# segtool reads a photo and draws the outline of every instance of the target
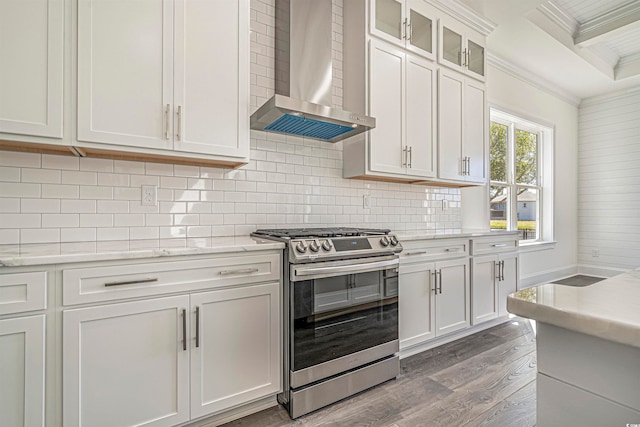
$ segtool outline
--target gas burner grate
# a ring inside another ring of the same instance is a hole
[[[390,233],[389,229],[352,228],[352,227],[335,227],[331,228],[309,228],[287,229],[260,229],[251,234],[257,236],[274,237],[294,239],[299,238],[316,238],[360,236],[385,235]]]

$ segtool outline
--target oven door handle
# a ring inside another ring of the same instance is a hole
[[[396,257],[396,259],[381,261],[356,264],[326,267],[307,268],[296,270],[296,276],[308,276],[324,274],[343,273],[351,274],[374,269],[380,269],[399,265],[399,261]]]

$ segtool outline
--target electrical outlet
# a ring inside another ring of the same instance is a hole
[[[592,250],[592,257],[599,257],[600,254],[599,249],[596,249]]]
[[[157,206],[157,187],[153,185],[143,185],[141,193],[142,193],[141,201],[141,205],[146,206]]]
[[[367,209],[371,207],[371,204],[370,195],[363,195],[363,208],[365,208]]]

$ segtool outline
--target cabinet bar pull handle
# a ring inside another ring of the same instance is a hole
[[[438,283],[439,293],[442,294],[442,281],[441,270],[438,270],[437,273],[437,275],[439,279],[437,281]]]
[[[245,274],[257,272],[259,271],[259,268],[245,268],[247,269],[227,270],[223,270],[219,272],[219,275],[224,275],[241,274]]]
[[[178,104],[177,111],[177,131],[176,136],[178,141],[182,140],[181,139],[182,119],[183,114],[182,113],[182,106]]]
[[[427,251],[415,251],[413,252],[406,252],[405,255],[407,256],[420,255],[427,254]]]
[[[467,157],[467,175],[471,175],[470,168],[470,157]]]
[[[199,328],[200,322],[199,318],[200,316],[199,312],[200,314],[199,306],[196,306],[195,314],[196,318],[195,321],[196,323],[195,328],[196,326],[195,346],[197,349],[199,346],[199,342],[200,326]]]
[[[432,289],[434,292],[434,294],[436,294],[438,293],[437,280],[437,271],[435,271],[432,273],[434,277],[434,288]]]
[[[449,248],[445,249],[445,252],[457,252],[461,250],[460,248]]]
[[[497,270],[496,280],[501,281],[501,262],[499,261],[495,262],[494,263]]]
[[[406,147],[405,146],[402,150],[402,155],[403,161],[402,165],[403,167],[407,167],[408,165],[408,148]]]
[[[118,286],[136,284],[146,283],[157,282],[159,278],[146,278],[144,279],[130,280],[124,281],[112,282],[108,282],[103,285],[106,287]]]
[[[182,312],[183,322],[182,326],[183,340],[183,351],[186,351],[187,349],[186,336],[186,321],[187,313],[186,309],[183,309]]]
[[[169,128],[170,118],[170,104],[166,104],[165,111],[165,139],[168,140],[170,139],[170,132]]]
[[[462,58],[463,56],[462,62],[462,66],[464,67],[468,67],[467,60],[467,49],[465,48],[462,53]]]
[[[408,149],[409,158],[408,163],[408,167],[411,168],[412,168],[412,146],[409,146]]]
[[[402,24],[403,24],[403,32],[402,39],[407,39],[407,19],[405,18]]]
[[[467,49],[466,56],[466,67],[469,68],[470,64],[470,59],[471,49]]]
[[[505,260],[501,261],[501,281],[504,281],[505,280],[504,275],[504,261]]]
[[[410,22],[408,22],[407,24],[408,32],[407,30],[407,35],[406,40],[410,42],[412,38],[412,26]]]
[[[508,245],[506,243],[502,243],[500,244],[493,244],[492,246],[496,248],[505,247]]]

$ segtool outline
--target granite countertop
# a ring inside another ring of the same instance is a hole
[[[553,284],[546,284],[522,290],[508,296],[507,303],[508,311],[514,314],[578,332],[634,347],[640,347],[640,268],[584,287],[576,287]]]
[[[413,232],[409,231],[401,232],[396,233],[400,242],[418,240],[442,239],[453,238],[467,238],[478,237],[495,236],[514,235],[518,234],[518,231],[507,231],[505,230],[493,231],[478,229],[461,229],[453,232],[443,233],[423,231],[417,231]]]
[[[59,244],[14,246],[0,249],[0,267],[30,266],[82,262],[149,258],[206,254],[258,251],[285,248],[283,243],[272,241],[263,241],[259,242],[247,236],[231,236],[229,237],[215,237],[189,240],[181,239],[160,239],[153,241],[153,247],[143,248],[132,245],[130,241],[113,241],[106,244],[96,245],[95,243],[79,245],[63,246]]]

